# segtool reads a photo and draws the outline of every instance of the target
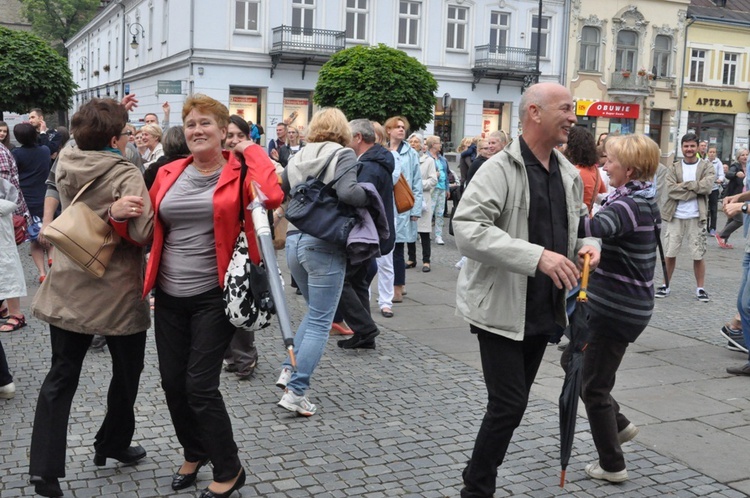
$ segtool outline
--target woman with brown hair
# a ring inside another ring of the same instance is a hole
[[[104,335],[112,358],[112,378],[107,396],[106,414],[94,442],[94,465],[101,466],[110,458],[130,465],[145,457],[146,451],[139,445],[131,446],[135,425],[134,406],[144,362],[146,331],[151,325],[149,304],[142,299],[144,246],[150,239],[153,229],[153,210],[140,170],[124,158],[128,137],[125,133],[128,113],[125,107],[110,99],[92,99],[83,105],[73,117],[71,123],[77,146],[63,148],[58,159],[56,184],[62,208],[66,209],[83,187],[92,182],[76,202],[83,202],[99,216],[109,222],[121,238],[102,277],[97,279],[61,252],[57,253],[53,269],[42,284],[32,304],[33,315],[49,324],[52,364],[39,392],[31,441],[29,472],[38,495],[52,497],[63,496],[58,479],[65,476],[66,434],[71,406],[78,384],[83,362],[94,335]]]
[[[219,387],[223,356],[236,330],[225,315],[222,289],[235,242],[241,230],[239,212],[253,197],[251,185],[256,182],[266,198],[266,207],[272,209],[280,205],[283,197],[273,165],[261,147],[249,141],[238,142],[232,153],[221,148],[227,134],[230,113],[223,104],[208,96],[197,94],[188,98],[183,105],[182,116],[187,145],[192,155],[164,166],[159,171],[150,192],[155,211],[153,244],[146,272],[143,296],[156,286],[154,322],[156,343],[163,389],[175,431],[184,451],[184,461],[172,478],[172,490],[184,489],[196,482],[199,469],[210,461],[213,465],[213,482],[199,494],[201,498],[227,497],[244,485],[246,477],[233,436],[231,423]],[[248,234],[250,257],[258,264],[260,256],[253,232],[251,213],[245,208],[245,230]],[[248,166],[244,184],[240,184],[241,166],[237,156],[241,156]]]
[[[570,129],[568,138],[567,147],[564,152],[565,157],[578,169],[584,185],[584,193],[583,202],[587,207],[590,215],[592,215],[592,210],[598,194],[603,194],[607,192],[607,189],[603,182],[597,165],[599,160],[596,143],[592,134],[584,127],[575,126]]]

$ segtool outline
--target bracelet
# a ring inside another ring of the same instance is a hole
[[[111,209],[112,205],[110,205],[107,212],[108,212],[108,215],[111,220],[117,223],[123,223],[127,221],[128,220],[122,220],[115,218],[112,214]]]

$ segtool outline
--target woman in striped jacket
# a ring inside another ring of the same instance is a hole
[[[619,411],[619,406],[611,395],[617,370],[629,344],[635,341],[649,323],[654,305],[654,287],[653,282],[658,231],[661,221],[652,181],[658,165],[660,154],[657,143],[642,135],[611,137],[606,144],[608,159],[604,167],[610,178],[610,185],[616,189],[604,200],[603,209],[592,218],[581,219],[578,237],[598,237],[602,239],[601,262],[589,280],[588,302],[590,336],[589,343],[584,353],[582,394],[599,460],[586,466],[586,472],[592,478],[621,482],[628,478],[621,444],[634,438],[639,430]]]

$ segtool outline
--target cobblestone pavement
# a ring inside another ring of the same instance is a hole
[[[462,470],[468,459],[486,400],[480,371],[394,329],[416,325],[408,316],[397,317],[384,326],[375,351],[341,351],[332,339],[314,376],[310,397],[320,410],[311,418],[297,417],[276,406],[282,392],[274,385],[284,353],[275,325],[257,334],[261,358],[252,380],[240,383],[229,373],[222,373],[222,388],[248,478],[241,497],[392,497],[458,497]],[[586,420],[580,417],[566,488],[560,489],[557,403],[533,396],[525,419],[515,435],[505,462],[499,471],[497,497],[600,496],[637,497],[741,497],[747,495],[635,441],[625,446],[630,481],[615,486],[586,478],[583,466],[597,458]],[[149,455],[137,466],[93,466],[93,438],[104,412],[110,362],[106,349],[88,353],[69,423],[67,475],[61,482],[66,497],[110,497],[194,496],[212,480],[209,468],[201,470],[197,487],[174,493],[170,487],[171,475],[182,460],[159,383],[153,334],[150,330],[137,407],[136,441],[145,447]],[[15,399],[0,402],[0,497],[5,498],[33,495],[33,488],[27,484],[28,453],[37,393],[49,366],[49,336],[45,324],[29,316],[30,297],[23,302],[30,325],[18,332],[1,336],[18,389]],[[719,345],[715,330],[702,327],[686,309],[701,304],[689,303],[655,315],[656,326],[677,327],[693,338]],[[433,246],[433,271],[455,280],[457,253],[451,237],[446,237],[447,246]],[[708,288],[715,301],[735,299],[736,283]],[[303,312],[303,300],[287,289],[295,325]],[[729,257],[717,262],[729,273],[740,265]],[[36,280],[27,254],[22,254],[29,281]],[[675,303],[693,287],[675,288]],[[693,277],[677,272],[675,284]],[[731,458],[726,464],[737,465],[747,460]],[[420,292],[418,286],[410,287],[410,294]]]

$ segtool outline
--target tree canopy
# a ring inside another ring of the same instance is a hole
[[[22,13],[31,24],[34,32],[51,43],[55,49],[63,55],[68,55],[64,44],[94,17],[101,3],[101,0],[20,0],[23,7]]]
[[[335,54],[321,68],[313,99],[318,105],[339,107],[351,119],[364,118],[381,122],[394,115],[402,115],[408,119],[412,130],[420,129],[433,120],[433,110],[437,88],[437,82],[427,68],[416,59],[399,50],[381,44],[373,47],[357,46],[343,50]]]
[[[55,111],[69,108],[72,95],[76,87],[65,59],[46,42],[31,33],[20,31],[14,31],[0,27],[0,53],[4,54],[0,59],[0,110],[23,113],[36,106],[46,111]]]

